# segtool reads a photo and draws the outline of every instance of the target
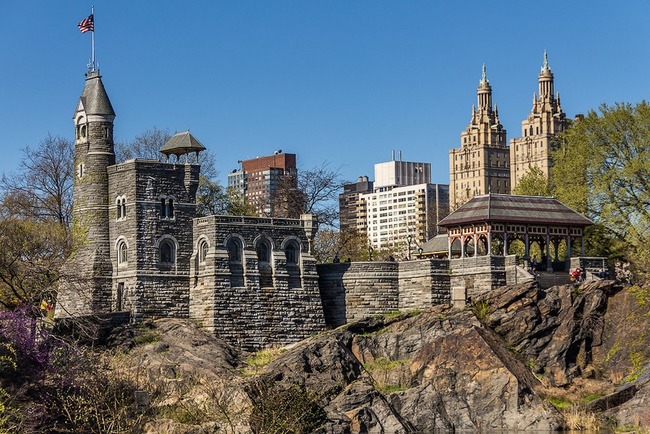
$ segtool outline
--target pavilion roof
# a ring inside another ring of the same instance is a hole
[[[545,225],[579,226],[584,227],[594,224],[591,220],[563,204],[555,198],[536,196],[520,196],[490,193],[486,195],[476,196],[439,222],[439,226],[445,227],[460,226],[468,224],[489,222],[534,224]]]
[[[200,152],[206,149],[199,140],[194,137],[189,131],[183,131],[185,132],[178,133],[171,137],[159,151],[167,156],[172,155],[180,156],[192,152]]]

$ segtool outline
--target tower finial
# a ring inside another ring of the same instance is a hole
[[[544,56],[543,65],[541,69],[541,72],[550,72],[550,68],[548,62],[548,57],[547,52],[548,51],[544,50]]]
[[[487,75],[487,71],[485,63],[484,63],[482,67],[482,71],[481,84],[485,84],[488,83]]]

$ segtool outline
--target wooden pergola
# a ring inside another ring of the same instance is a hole
[[[593,224],[591,220],[566,206],[555,198],[532,196],[516,196],[500,194],[489,194],[480,196],[476,196],[439,222],[439,226],[446,228],[448,235],[448,258],[452,259],[452,246],[458,241],[460,245],[460,257],[487,255],[507,255],[509,247],[516,240],[522,241],[525,249],[524,259],[530,259],[530,246],[537,242],[543,255],[541,265],[547,269],[551,269],[553,260],[558,261],[558,247],[563,241],[566,243],[567,257],[571,257],[574,246],[579,243],[581,256],[584,256],[584,228]],[[551,258],[550,245],[555,247],[555,257]]]

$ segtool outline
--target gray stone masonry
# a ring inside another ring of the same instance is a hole
[[[452,302],[455,306],[459,307],[463,306],[466,301],[477,295],[506,284],[506,266],[505,257],[501,256],[493,256],[482,256],[453,259],[449,261],[449,267],[451,271],[450,285],[452,294]]]
[[[247,351],[255,350],[271,345],[284,345],[304,339],[324,329],[325,323],[318,287],[318,278],[315,261],[310,252],[310,237],[313,233],[311,219],[276,219],[249,217],[212,216],[194,219],[194,253],[191,259],[190,317],[208,330],[225,339],[237,347]],[[289,243],[297,246],[299,252],[296,264],[288,263],[286,250]],[[269,246],[270,261],[259,261],[257,248],[262,244]],[[230,258],[227,248],[232,239],[240,246],[237,258]],[[204,260],[199,250],[202,243],[207,243],[207,253]]]
[[[195,214],[195,198],[200,169],[199,165],[163,163],[153,160],[130,160],[124,163],[109,167],[109,212],[110,256],[113,269],[111,310],[130,310],[136,320],[148,317],[189,317],[189,283],[190,259],[192,252],[192,227]],[[161,262],[159,243],[164,239],[170,240],[174,246],[175,260],[168,263]],[[162,200],[173,200],[173,217],[165,217],[161,209]],[[128,248],[128,261],[119,263],[117,247],[124,241]],[[118,219],[118,199],[126,200]]]
[[[449,288],[449,274],[446,260],[426,260],[401,262],[362,262],[327,264],[318,264],[319,285],[326,323],[331,328],[371,315],[418,309],[426,309],[435,304],[448,304],[452,300]]]
[[[426,260],[405,261],[399,263],[399,311],[406,311],[416,309],[423,309],[435,305],[451,303],[451,294],[449,288],[450,279],[448,261],[446,260],[428,259]]]

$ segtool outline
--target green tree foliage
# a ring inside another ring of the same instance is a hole
[[[593,110],[583,118],[576,121],[562,136],[561,145],[553,154],[554,166],[551,171],[555,195],[567,205],[585,214],[601,226],[593,233],[601,238],[600,243],[610,242],[610,251],[625,247],[628,256],[637,266],[637,271],[647,270],[648,264],[642,265],[649,255],[650,237],[650,107],[645,101],[635,105],[629,104],[602,105],[597,112]]]
[[[0,210],[0,241],[3,247],[0,251],[0,305],[9,308],[25,303],[37,306],[44,299],[52,300],[54,286],[60,277],[61,267],[71,248],[72,196],[72,173],[74,145],[71,141],[58,137],[47,136],[37,147],[23,149],[23,156],[15,173],[3,174],[0,182],[2,206]]]
[[[548,197],[552,196],[548,179],[542,170],[537,166],[530,166],[528,170],[517,183],[517,185],[512,192],[513,195],[528,196],[543,196]]]

